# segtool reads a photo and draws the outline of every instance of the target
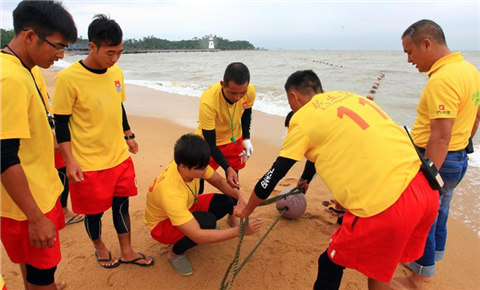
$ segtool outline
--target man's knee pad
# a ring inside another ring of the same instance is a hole
[[[28,264],[26,264],[26,271],[27,269],[26,279],[28,283],[39,286],[46,286],[51,284],[54,283],[54,276],[57,266],[47,269],[39,269]]]

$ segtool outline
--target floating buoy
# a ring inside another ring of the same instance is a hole
[[[300,193],[298,194],[294,194],[281,199],[281,200],[277,201],[276,206],[277,210],[280,211],[286,208],[288,210],[283,213],[283,217],[290,219],[294,219],[298,218],[305,213],[306,207],[306,199],[304,194]],[[283,195],[291,191],[291,188],[288,188],[281,191],[279,195]]]

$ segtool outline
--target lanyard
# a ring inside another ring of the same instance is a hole
[[[43,96],[31,71],[20,58],[13,50],[9,45],[5,45],[21,63],[24,68],[27,69],[31,76],[37,90],[39,96],[44,106],[47,118],[49,124],[52,129],[54,128],[53,118],[52,117],[49,113],[46,106]],[[2,53],[8,53],[3,50],[2,49]]]
[[[224,98],[226,107],[228,114],[228,115],[230,119],[230,125],[232,136],[230,139],[233,143],[236,143],[236,139],[234,136],[234,130],[233,121],[235,113],[237,103],[234,103],[234,106],[233,113],[234,114],[230,115],[230,111],[228,107],[227,98],[226,98],[222,87],[222,94]]]
[[[194,198],[194,203],[197,204],[198,202],[198,195],[195,194],[193,190],[192,192],[192,189],[188,186],[186,182],[184,180],[184,182],[186,186],[189,190],[193,196]],[[197,191],[196,187],[196,183],[195,186],[195,192]]]

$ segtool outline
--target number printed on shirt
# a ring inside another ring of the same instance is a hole
[[[369,124],[360,116],[355,112],[343,106],[339,106],[337,109],[337,117],[341,118],[342,120],[344,115],[348,116],[349,118],[359,125],[362,130],[366,130],[369,126]],[[384,120],[388,119],[388,116],[384,113],[377,107],[372,104],[365,99],[363,98],[359,98],[359,104],[364,106],[366,105],[370,107],[376,111]]]

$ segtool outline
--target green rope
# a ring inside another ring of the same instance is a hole
[[[246,229],[248,225],[248,217],[244,219],[242,217],[240,220],[239,240],[233,261],[229,264],[222,280],[220,290],[229,290],[232,288],[234,280],[237,275],[257,249],[270,232],[278,222],[282,216],[282,215],[289,209],[285,208],[280,211],[280,214],[251,251],[243,261],[239,268],[238,263],[240,252],[244,237]],[[295,194],[303,193],[305,191],[300,187],[296,187],[291,190],[287,193],[283,195],[279,195],[275,197],[266,200],[259,205],[261,206],[268,205],[288,196]],[[227,283],[226,281],[228,276],[233,267],[232,275]]]
[[[245,218],[241,218],[240,221],[239,237],[243,237],[239,240],[233,261],[230,263],[224,276],[222,280],[221,287],[222,290],[224,290],[231,289],[235,278],[239,271],[237,268],[238,268],[238,262],[240,254],[240,251],[247,226],[248,226],[248,222],[249,218]],[[232,275],[229,281],[226,284],[225,282],[232,268],[233,268]]]

